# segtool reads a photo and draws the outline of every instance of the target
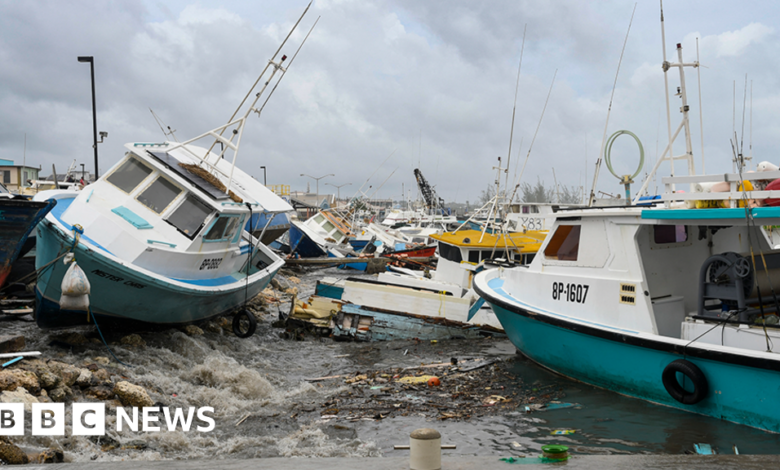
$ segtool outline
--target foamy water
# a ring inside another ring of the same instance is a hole
[[[116,431],[114,411],[108,411],[106,439],[72,436],[68,426],[64,437],[24,437],[14,441],[30,453],[50,448],[63,450],[68,461],[258,458],[263,457],[366,457],[407,455],[391,449],[394,444],[407,444],[409,432],[420,427],[434,427],[443,434],[443,443],[456,443],[459,448],[451,453],[503,456],[538,452],[542,444],[563,443],[582,453],[684,452],[695,442],[710,442],[724,449],[736,443],[742,452],[780,450],[780,437],[749,429],[640,402],[551,375],[514,355],[514,348],[507,340],[445,340],[417,351],[407,343],[338,343],[328,339],[282,340],[271,324],[276,318],[277,306],[270,307],[252,338],[240,339],[221,330],[214,332],[205,328],[203,336],[190,336],[177,329],[137,332],[148,346],[135,348],[120,344],[110,345],[116,355],[133,368],[111,363],[129,382],[143,386],[155,402],[172,408],[213,407],[216,428],[210,433],[174,431],[151,432]],[[534,387],[564,387],[568,401],[580,403],[581,407],[528,415],[519,411],[461,421],[441,421],[412,413],[408,416],[381,420],[322,419],[322,402],[348,388],[339,379],[312,383],[303,379],[446,360],[451,356],[498,356],[515,361],[512,372]],[[0,322],[5,334],[18,333],[25,335],[28,350],[41,350],[44,359],[55,359],[79,366],[110,356],[103,345],[93,343],[68,349],[48,343],[61,332],[40,331],[34,323]],[[303,277],[302,293],[312,292],[315,279],[327,275],[355,274],[329,269]],[[550,436],[555,428],[572,428],[578,431],[572,436]],[[117,343],[123,334],[109,334],[109,342]],[[105,444],[115,444],[123,448],[103,451]],[[89,334],[91,328],[71,330]],[[70,406],[66,408],[70,423]]]

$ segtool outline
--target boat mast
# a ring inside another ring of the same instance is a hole
[[[674,160],[687,160],[689,175],[695,175],[695,169],[690,135],[689,114],[690,108],[688,104],[686,91],[684,67],[699,68],[699,61],[684,64],[682,54],[682,45],[678,42],[677,49],[678,63],[671,63],[666,60],[664,20],[661,0],[661,24],[663,53],[664,61],[662,65],[666,89],[667,111],[667,125],[669,133],[669,143],[657,161],[654,167],[637,192],[633,201],[634,205],[645,192],[651,180],[663,161],[669,161],[671,166],[671,176],[674,176]],[[678,68],[680,76],[680,86],[676,95],[681,97],[682,105],[680,109],[682,120],[674,134],[671,133],[671,122],[667,72],[673,67]],[[672,151],[672,144],[683,129],[684,131],[686,149],[684,154],[675,156]],[[672,185],[672,191],[677,189]]]

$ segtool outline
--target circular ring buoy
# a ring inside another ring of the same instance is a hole
[[[257,326],[257,321],[254,315],[245,309],[243,309],[236,313],[232,322],[232,329],[235,335],[241,338],[247,338],[251,336],[255,333]]]
[[[662,374],[662,381],[665,388],[672,398],[683,404],[690,405],[695,404],[704,399],[708,392],[708,383],[706,378],[702,371],[693,363],[684,359],[678,359],[667,365]],[[693,392],[689,392],[683,388],[677,378],[678,371],[684,376],[684,380],[690,380],[694,387]]]

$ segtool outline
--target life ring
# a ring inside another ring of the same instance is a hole
[[[708,392],[708,383],[706,378],[702,371],[693,363],[684,359],[678,359],[668,364],[662,374],[662,381],[665,388],[672,398],[683,404],[690,405],[695,404],[704,399]],[[682,387],[677,378],[678,372],[693,384],[694,388],[693,392],[689,392]]]

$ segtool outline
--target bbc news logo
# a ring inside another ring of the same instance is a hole
[[[136,432],[159,432],[165,429],[172,432],[180,429],[185,432],[190,432],[194,425],[197,432],[211,432],[215,427],[214,418],[205,414],[214,412],[213,407],[190,407],[186,409],[180,408],[158,407],[128,408],[117,407],[116,412],[116,432],[122,432],[124,428]],[[66,420],[65,403],[32,403],[31,418],[32,436],[64,436]],[[105,403],[72,403],[71,435],[100,436],[105,435],[106,425]],[[0,403],[0,436],[20,436],[25,434],[25,420],[24,403]],[[159,414],[162,410],[162,420]]]

